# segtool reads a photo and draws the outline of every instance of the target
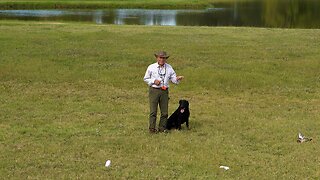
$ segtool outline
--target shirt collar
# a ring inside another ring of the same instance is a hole
[[[157,68],[158,68],[162,67],[157,63],[156,62]],[[163,66],[164,67],[166,67],[166,63],[167,64],[166,62]]]

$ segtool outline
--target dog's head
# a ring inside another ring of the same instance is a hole
[[[179,103],[179,108],[181,113],[182,113],[186,110],[189,109],[189,102],[186,100],[180,100]]]

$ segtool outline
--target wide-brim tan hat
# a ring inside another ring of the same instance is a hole
[[[169,54],[168,56],[167,53],[164,51],[160,51],[154,54],[156,58],[157,57],[162,57],[169,58]]]

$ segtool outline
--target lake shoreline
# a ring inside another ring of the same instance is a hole
[[[142,2],[132,3],[112,2],[0,2],[0,9],[4,10],[21,9],[110,9],[117,8],[140,9],[203,9],[210,8],[214,7],[212,3],[186,3],[172,4],[164,2],[160,3],[156,3],[148,2],[149,3]]]

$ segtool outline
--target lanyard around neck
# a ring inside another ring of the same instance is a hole
[[[166,73],[166,66],[165,63],[163,68],[160,67],[160,64],[158,68],[158,73],[160,77],[165,77]],[[163,69],[164,67],[164,73],[161,73],[161,72]]]

